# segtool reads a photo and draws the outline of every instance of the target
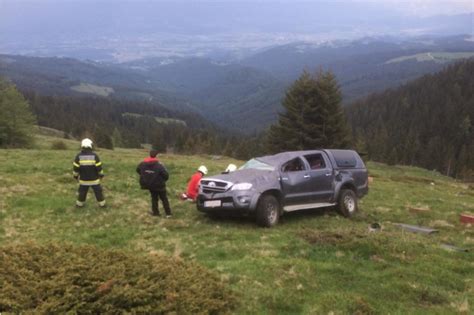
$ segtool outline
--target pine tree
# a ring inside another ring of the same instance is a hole
[[[109,135],[108,131],[103,128],[98,128],[94,134],[93,140],[94,138],[95,140],[95,145],[99,147],[112,150],[114,149],[114,145],[112,137]]]
[[[342,97],[334,75],[329,72],[320,72],[314,76],[310,75],[306,70],[302,74],[287,91],[283,104],[285,111],[279,115],[279,120],[277,124],[271,126],[268,133],[267,144],[269,151],[273,152],[295,150],[300,150],[322,148],[346,148],[349,144],[349,131],[341,105]]]
[[[116,128],[115,127],[112,134],[112,138],[113,146],[116,147],[121,147],[123,146],[123,142],[122,137],[120,131]]]
[[[162,129],[158,128],[157,128],[152,139],[152,145],[153,149],[157,150],[160,152],[166,152],[167,148],[167,144],[165,139],[164,138],[164,134]]]
[[[33,130],[35,122],[35,118],[30,109],[28,103],[22,95],[18,92],[14,86],[0,79],[0,147],[22,147],[30,145],[33,141]]]

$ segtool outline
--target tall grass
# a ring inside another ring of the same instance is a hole
[[[145,150],[99,150],[106,174],[103,184],[108,205],[108,209],[100,209],[90,193],[85,209],[74,208],[76,185],[71,176],[72,160],[76,152],[72,150],[0,150],[0,244],[6,245],[34,240],[39,243],[62,242],[135,252],[139,254],[159,253],[198,263],[216,272],[238,294],[240,303],[235,313],[249,314],[392,313],[470,313],[474,302],[474,230],[470,227],[459,223],[459,213],[474,212],[474,186],[444,177],[437,173],[417,168],[368,163],[369,171],[374,178],[369,194],[360,203],[361,213],[352,220],[345,219],[328,210],[311,210],[284,215],[279,225],[271,229],[258,228],[251,218],[211,219],[196,211],[194,204],[179,201],[176,194],[185,190],[187,181],[199,164],[205,164],[212,174],[221,172],[232,160],[227,159],[215,160],[207,156],[162,155],[158,158],[166,165],[170,173],[168,192],[174,217],[169,220],[148,216],[150,206],[147,192],[139,189],[135,167],[146,154]],[[394,223],[416,224],[436,228],[440,232],[430,235],[418,235],[401,230]],[[447,251],[439,246],[446,243],[471,250],[467,252]],[[369,232],[368,226],[376,221],[383,227],[380,232]],[[408,207],[422,207],[430,210],[420,214],[410,213]]]

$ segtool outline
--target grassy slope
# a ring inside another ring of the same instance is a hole
[[[0,150],[0,244],[35,240],[39,242],[58,240],[81,244],[93,244],[107,248],[122,248],[139,252],[162,252],[194,260],[218,272],[240,296],[241,303],[237,312],[243,314],[270,313],[288,314],[297,313],[403,313],[458,313],[472,310],[474,291],[474,230],[459,223],[459,212],[474,212],[474,188],[429,171],[406,167],[390,167],[369,162],[370,173],[375,177],[369,194],[360,204],[362,212],[355,220],[348,220],[329,212],[314,210],[286,215],[274,229],[260,229],[249,219],[212,220],[197,212],[193,204],[180,201],[174,196],[185,188],[187,179],[201,163],[207,164],[211,174],[224,169],[230,160],[213,160],[205,156],[161,156],[171,175],[168,187],[174,218],[169,220],[148,216],[149,202],[147,193],[138,188],[135,166],[146,153],[142,150],[99,150],[107,174],[104,185],[109,208],[103,210],[98,208],[91,194],[86,209],[74,209],[76,184],[70,176],[75,142],[68,142],[70,150],[54,151],[43,148],[32,150]],[[404,232],[391,223],[400,222],[436,227],[441,232],[428,236]],[[471,249],[469,253],[450,252],[438,247],[443,242]],[[420,215],[409,213],[407,206],[430,207],[429,213]],[[367,227],[372,222],[380,222],[384,229],[379,233],[369,233]],[[52,140],[42,137],[42,145],[49,146]]]
[[[78,92],[92,94],[105,97],[109,96],[110,94],[114,93],[114,89],[110,87],[101,86],[92,84],[86,83],[81,82],[81,84],[70,87],[70,89]]]

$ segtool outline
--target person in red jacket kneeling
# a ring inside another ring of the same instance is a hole
[[[193,174],[189,182],[188,181],[187,191],[180,196],[182,200],[189,200],[196,201],[196,200],[198,193],[198,188],[200,181],[203,176],[207,174],[208,171],[206,166],[202,165],[197,169],[197,173]]]

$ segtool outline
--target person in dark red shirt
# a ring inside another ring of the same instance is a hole
[[[197,169],[197,173],[193,174],[189,182],[188,181],[187,191],[180,196],[182,200],[190,200],[195,201],[197,197],[199,184],[202,177],[207,174],[208,171],[206,166],[202,165]]]
[[[166,185],[169,175],[165,167],[160,163],[156,157],[159,152],[155,150],[151,150],[148,158],[146,158],[137,166],[136,171],[140,176],[140,188],[149,190],[151,198],[152,210],[151,214],[155,216],[160,216],[158,204],[158,198],[161,199],[167,218],[171,217],[171,208],[167,196]]]

